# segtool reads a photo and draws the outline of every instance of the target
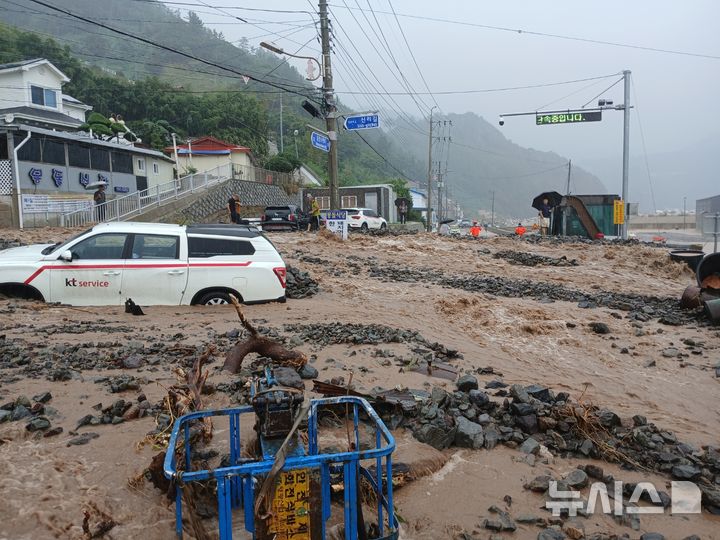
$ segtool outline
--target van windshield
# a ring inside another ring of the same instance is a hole
[[[49,255],[53,253],[58,253],[62,251],[66,245],[74,241],[80,237],[92,231],[92,227],[86,230],[71,237],[65,241],[61,243],[59,242],[44,249],[40,252],[44,255]]]

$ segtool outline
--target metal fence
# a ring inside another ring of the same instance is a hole
[[[299,192],[299,181],[293,174],[273,171],[257,167],[228,163],[207,171],[188,175],[181,178],[110,200],[100,205],[63,214],[58,214],[53,223],[49,221],[45,225],[59,225],[65,227],[76,227],[98,222],[111,221],[122,221],[141,214],[154,207],[159,207],[197,192],[208,189],[229,179],[249,181],[280,186],[290,195]]]
[[[68,213],[59,216],[59,225],[65,227],[76,227],[96,222],[111,221],[122,221],[141,214],[154,207],[159,207],[197,192],[205,190],[231,178],[232,174],[231,164],[227,163],[205,172],[192,174],[127,195],[110,200],[102,204]]]

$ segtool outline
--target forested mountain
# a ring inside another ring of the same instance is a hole
[[[324,128],[300,107],[303,99],[319,100],[318,90],[291,66],[274,54],[249,46],[246,39],[234,44],[226,41],[221,33],[206,28],[195,13],[184,17],[155,0],[65,0],[54,4],[70,12],[232,70],[228,71],[134,39],[51,10],[28,0],[0,0],[0,20],[9,26],[0,25],[0,63],[39,57],[49,58],[72,79],[65,92],[93,106],[96,112],[122,114],[132,129],[156,149],[169,144],[169,132],[176,131],[181,137],[210,135],[250,147],[263,164],[268,156],[268,140],[280,147],[280,107],[282,99],[284,151],[290,161],[296,156],[326,179],[327,155],[310,146],[308,123]],[[489,207],[490,192],[494,190],[498,214],[527,214],[529,202],[539,191],[563,188],[566,174],[564,157],[525,149],[507,140],[499,131],[477,115],[469,113],[441,118],[453,121],[448,178],[454,196],[470,214]],[[427,173],[427,125],[419,122],[414,126],[396,124],[391,118],[382,118],[383,130],[366,130],[362,134],[339,131],[339,167],[341,184],[378,183],[401,177],[412,179],[424,185]],[[600,182],[593,176],[574,168],[575,192],[603,191]],[[243,78],[243,74],[268,82],[264,84]]]

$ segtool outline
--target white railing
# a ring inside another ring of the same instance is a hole
[[[60,215],[60,226],[67,227],[77,227],[96,222],[113,221],[122,221],[141,214],[145,211],[154,207],[158,207],[196,192],[201,191],[230,179],[232,175],[232,165],[228,163],[205,172],[193,174],[120,197],[108,201],[100,205]]]

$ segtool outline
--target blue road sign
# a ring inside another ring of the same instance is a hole
[[[375,128],[379,128],[379,115],[375,114],[369,115],[362,115],[346,117],[344,125],[347,130],[355,130]]]
[[[330,152],[330,139],[324,135],[313,131],[311,134],[311,145],[325,152]]]

